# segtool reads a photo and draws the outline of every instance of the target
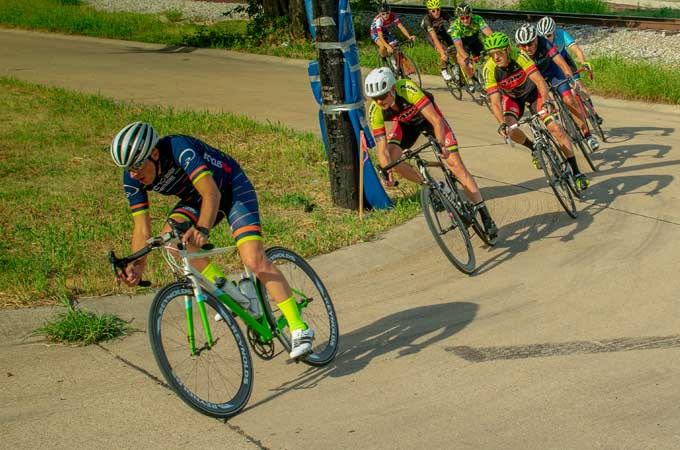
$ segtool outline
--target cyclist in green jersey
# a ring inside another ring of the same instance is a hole
[[[465,2],[460,2],[456,8],[456,14],[457,18],[452,24],[448,31],[454,42],[457,52],[457,59],[458,63],[465,73],[468,79],[472,78],[474,72],[472,63],[471,56],[479,56],[483,50],[483,39],[492,34],[492,30],[481,16],[474,14],[471,5]]]
[[[376,143],[379,162],[383,166],[400,157],[404,148],[410,148],[416,141],[422,132],[426,132],[436,138],[440,145],[443,158],[461,183],[468,197],[475,205],[480,214],[485,231],[493,240],[497,235],[497,228],[485,204],[475,180],[465,166],[458,151],[458,144],[453,131],[436,104],[431,93],[421,90],[413,81],[401,79],[396,81],[393,72],[387,68],[379,68],[373,70],[366,76],[364,86],[365,95],[373,100],[368,109],[370,126]],[[403,163],[394,167],[395,171],[405,178],[421,185],[423,181],[419,172],[408,164]],[[389,121],[394,122],[388,136],[384,124]],[[387,184],[394,184],[390,179]]]

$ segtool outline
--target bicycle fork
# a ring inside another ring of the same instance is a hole
[[[196,298],[196,302],[204,329],[206,338],[206,344],[207,348],[212,348],[213,342],[211,331],[205,306],[205,295],[200,287],[198,286],[196,281],[192,279],[192,288],[194,292],[194,298]],[[191,297],[187,296],[185,298],[185,310],[187,322],[187,339],[189,343],[192,357],[197,355],[194,330],[193,315],[193,303]]]

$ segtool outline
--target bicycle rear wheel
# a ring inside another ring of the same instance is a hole
[[[461,72],[459,66],[450,62],[449,61],[447,68],[451,76],[451,80],[447,81],[446,84],[449,91],[456,100],[462,100],[461,76]]]
[[[587,119],[590,124],[591,130],[595,130],[601,138],[602,142],[606,142],[606,137],[604,133],[598,120],[598,116],[593,105],[591,100],[586,94],[581,91],[580,90],[577,94],[582,105],[586,113]]]
[[[594,171],[598,170],[592,160],[590,146],[585,142],[585,138],[572,116],[568,108],[561,99],[557,101],[559,118],[565,130],[572,141],[581,151],[590,167]]]
[[[148,330],[151,348],[162,375],[178,396],[192,408],[206,415],[219,418],[227,418],[235,415],[246,405],[251,394],[253,382],[253,370],[250,352],[238,325],[223,304],[207,293],[204,302],[212,336],[212,346],[209,345],[191,284],[186,282],[175,282],[164,287],[155,297],[150,309]],[[187,319],[193,320],[196,351],[192,356],[187,339]],[[212,320],[217,313],[223,319],[219,321]],[[193,308],[187,309],[187,304],[192,304]]]
[[[418,87],[422,88],[422,82],[420,72],[417,66],[410,57],[402,52],[401,55],[400,65],[401,63],[400,72],[401,76],[410,80],[416,83]]]
[[[266,250],[266,254],[269,259],[281,272],[290,285],[299,308],[303,320],[314,332],[315,336],[312,352],[301,360],[311,366],[322,366],[328,364],[336,356],[339,346],[339,331],[337,317],[329,294],[320,278],[309,264],[300,256],[290,250],[280,247],[273,247]],[[279,330],[277,337],[287,351],[291,350],[291,338],[289,329],[278,307],[265,298],[265,312],[274,330]]]
[[[429,185],[424,184],[421,193],[421,202],[425,218],[429,228],[436,242],[447,258],[463,273],[470,274],[475,270],[476,261],[468,232],[451,202],[439,189],[432,189]]]
[[[541,149],[538,155],[540,164],[545,174],[547,180],[555,195],[567,214],[573,218],[577,217],[576,207],[571,190],[568,184],[567,176],[564,174],[564,170],[570,169],[563,169],[558,156],[555,152],[560,150],[554,148],[554,143],[550,138],[546,137],[547,145],[543,144],[539,144]]]

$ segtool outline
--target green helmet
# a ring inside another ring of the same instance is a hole
[[[484,42],[484,50],[487,51],[494,49],[503,48],[507,47],[510,43],[509,39],[507,35],[501,32],[494,32],[486,38]]]
[[[440,9],[441,7],[441,0],[427,0],[426,3],[426,8],[429,10]]]

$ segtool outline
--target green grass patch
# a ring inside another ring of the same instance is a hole
[[[84,346],[100,342],[113,340],[127,335],[134,331],[134,326],[111,314],[97,314],[73,307],[67,299],[63,299],[62,303],[66,311],[47,321],[32,333],[35,336],[45,336],[47,340],[52,342]]]
[[[282,127],[259,123],[233,114],[213,114],[115,102],[100,96],[82,95],[59,89],[38,86],[0,77],[0,139],[3,149],[0,155],[0,210],[12,213],[0,215],[0,228],[7,231],[7,237],[0,242],[0,307],[27,306],[57,302],[58,298],[107,294],[113,290],[113,276],[105,256],[110,248],[120,255],[129,251],[132,221],[122,187],[122,172],[111,163],[108,146],[115,133],[126,124],[135,120],[152,122],[161,134],[182,133],[196,136],[236,157],[258,190],[265,237],[268,245],[283,245],[308,257],[366,240],[416,215],[419,210],[418,201],[408,191],[394,210],[373,212],[360,221],[356,212],[335,208],[330,198],[328,165],[321,140],[312,134],[302,134]],[[178,199],[152,194],[150,198],[154,231],[159,232],[168,212]],[[172,279],[160,255],[151,255],[145,276],[158,286]],[[216,227],[211,239],[217,246],[233,243],[227,224]]]
[[[604,14],[610,12],[607,3],[601,0],[521,0],[510,8],[514,10],[534,11],[574,13],[597,14]]]

